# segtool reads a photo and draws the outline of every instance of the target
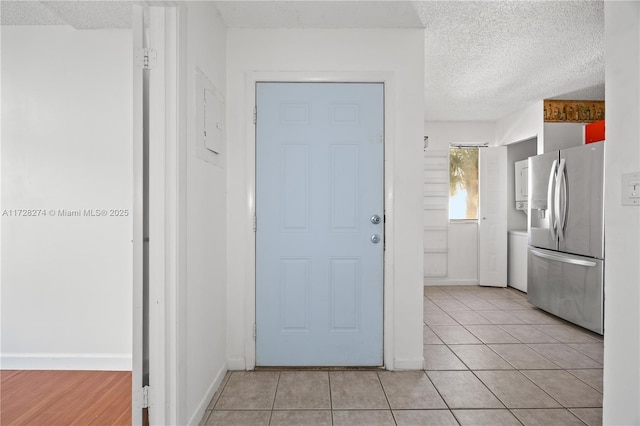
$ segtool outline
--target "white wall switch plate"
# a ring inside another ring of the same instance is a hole
[[[622,205],[636,206],[640,206],[640,172],[633,173],[626,173],[622,174],[622,192],[621,190],[622,198]]]

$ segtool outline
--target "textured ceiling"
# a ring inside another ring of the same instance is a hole
[[[422,28],[423,24],[412,2],[408,1],[292,1],[214,1],[226,25],[230,27],[245,28]]]
[[[1,0],[0,5],[0,21],[2,25],[69,25],[77,29],[98,29],[131,28],[132,12],[132,2],[128,1],[29,1],[25,0],[19,1],[9,1]]]
[[[216,3],[225,24],[230,27],[247,28],[425,28],[425,120],[495,120],[542,99],[554,97],[578,99],[604,99],[604,5],[601,1],[293,1],[221,1]]]
[[[252,1],[237,0],[233,1],[214,1],[227,27],[244,28],[425,28],[425,120],[495,120],[544,98],[604,99],[604,1],[392,1]],[[3,25],[56,25],[67,24],[79,29],[106,28],[131,28],[131,3],[108,1],[2,1],[1,21]]]
[[[418,2],[415,6],[426,29],[425,46],[425,93],[427,118],[433,120],[450,120],[459,117],[470,119],[494,119],[543,99],[562,95],[584,89],[586,93],[570,93],[575,98],[598,93],[604,96],[604,18],[602,2],[538,1],[496,1],[492,2]]]

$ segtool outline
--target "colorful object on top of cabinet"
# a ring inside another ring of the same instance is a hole
[[[578,122],[589,123],[599,121],[605,119],[605,102],[600,100],[543,100],[543,106],[544,122]]]
[[[605,120],[601,120],[596,122],[585,125],[585,144],[597,142],[605,140]]]

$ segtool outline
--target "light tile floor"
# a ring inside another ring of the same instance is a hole
[[[505,425],[600,425],[602,421],[602,383],[603,337],[551,316],[527,303],[525,294],[513,289],[466,287],[425,287],[424,312],[424,371],[393,372],[378,370],[270,370],[228,373],[202,419],[201,425]]]

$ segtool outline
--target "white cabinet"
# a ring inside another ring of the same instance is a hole
[[[527,291],[527,250],[528,240],[526,231],[509,231],[508,244],[508,285],[526,293]]]
[[[515,162],[515,192],[516,210],[527,210],[528,184],[528,160],[523,160]]]

